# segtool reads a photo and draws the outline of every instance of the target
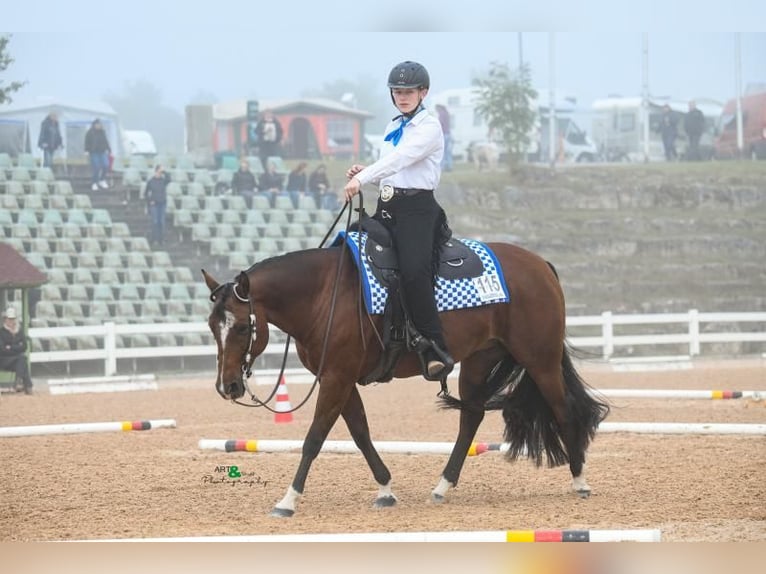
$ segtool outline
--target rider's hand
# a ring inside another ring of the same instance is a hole
[[[347,179],[349,179],[349,180],[365,168],[365,166],[358,164],[354,164],[347,170],[346,175]]]
[[[349,181],[344,187],[344,194],[347,202],[350,202],[353,198],[356,195],[360,192],[361,188],[361,184],[359,180],[354,177],[352,177]]]

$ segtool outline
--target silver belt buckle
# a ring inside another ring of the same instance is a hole
[[[393,186],[389,185],[385,185],[381,188],[380,197],[383,202],[388,202],[393,198],[394,194],[394,190]]]

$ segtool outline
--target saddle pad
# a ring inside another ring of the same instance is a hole
[[[509,302],[510,298],[502,270],[493,252],[482,242],[469,239],[457,239],[475,252],[483,262],[484,272],[479,277],[448,280],[437,276],[435,294],[438,312],[475,307],[491,304]],[[387,288],[379,283],[370,269],[369,262],[363,257],[363,269],[362,278],[364,286],[363,292],[367,309],[370,314],[383,314],[388,294]],[[344,238],[352,253],[357,266],[360,259],[359,252],[359,234],[355,231],[350,232],[340,231],[332,245],[339,245]],[[367,237],[366,233],[361,234],[361,250],[364,254]]]

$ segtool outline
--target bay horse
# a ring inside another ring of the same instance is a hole
[[[461,409],[457,439],[439,481],[431,493],[431,501],[442,503],[449,488],[456,486],[470,446],[487,410],[503,410],[509,461],[525,455],[541,466],[545,454],[549,467],[569,463],[573,489],[584,498],[591,492],[584,473],[585,452],[610,407],[594,398],[573,366],[565,337],[565,300],[555,269],[535,253],[507,243],[489,243],[502,267],[510,296],[510,302],[444,312],[440,315],[449,352],[460,364],[459,397],[443,396],[442,407]],[[245,375],[268,344],[270,322],[293,338],[302,364],[316,375],[323,361],[313,420],[304,440],[300,462],[288,491],[271,512],[272,516],[293,517],[311,466],[339,415],[343,418],[357,447],[362,453],[379,488],[374,507],[390,507],[397,503],[391,484],[391,474],[374,447],[357,382],[374,369],[382,351],[373,327],[360,315],[360,279],[350,251],[339,246],[292,252],[258,262],[227,283],[220,283],[205,271],[201,270],[214,302],[208,322],[217,344],[216,390],[223,399],[235,400],[245,395]],[[422,374],[416,353],[404,353],[393,374],[396,379]],[[324,335],[332,312],[332,328],[327,342]],[[373,322],[380,331],[382,316],[373,316]]]

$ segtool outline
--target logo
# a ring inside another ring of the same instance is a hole
[[[384,185],[381,190],[380,197],[383,202],[388,202],[393,198],[394,194],[394,188],[390,185]]]
[[[229,466],[216,466],[211,474],[206,474],[202,476],[202,484],[209,484],[233,486],[247,486],[251,487],[258,486],[267,487],[270,482],[254,472],[247,472],[241,471],[239,466],[233,465]]]

